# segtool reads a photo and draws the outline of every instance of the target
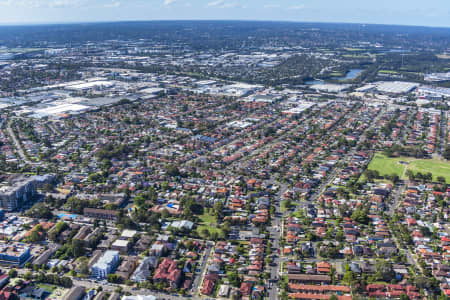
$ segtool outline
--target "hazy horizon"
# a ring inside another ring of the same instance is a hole
[[[115,22],[126,21],[170,21],[185,20],[200,21],[204,20],[211,21],[257,21],[327,23],[349,23],[441,27],[450,27],[450,2],[443,0],[430,0],[426,2],[419,0],[402,0],[390,1],[386,0],[372,1],[344,0],[340,1],[326,0],[305,0],[301,1],[289,0],[145,0],[18,0],[0,0],[0,15],[1,25],[23,25],[77,23]]]
[[[377,25],[382,26],[405,27],[413,27],[450,29],[450,25],[448,26],[417,25],[400,24],[378,23],[370,23],[366,22],[362,23],[354,22],[348,22],[304,21],[276,20],[262,20],[240,19],[124,19],[122,20],[109,20],[87,21],[47,22],[21,22],[4,23],[0,22],[0,27],[29,26],[61,25],[73,25],[96,24],[121,23],[135,23],[158,22],[253,22],[257,23],[258,22],[288,23],[311,24],[335,24],[358,25]]]

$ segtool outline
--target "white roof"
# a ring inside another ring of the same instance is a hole
[[[96,268],[103,269],[107,269],[108,265],[111,265],[115,259],[115,257],[118,257],[119,253],[118,251],[109,250],[104,253],[104,254],[94,265],[93,267]]]
[[[58,105],[42,109],[39,109],[35,111],[36,114],[45,115],[55,115],[71,111],[80,111],[85,110],[91,108],[89,107],[84,105],[76,104],[60,104],[62,105]]]
[[[129,243],[127,240],[117,240],[112,244],[113,248],[114,246],[117,247],[127,247]]]
[[[67,86],[66,89],[75,90],[79,90],[88,89],[96,87],[110,87],[114,85],[114,83],[109,81],[91,81],[93,82],[89,82],[73,85]]]
[[[181,220],[183,221],[176,221],[172,222],[171,226],[175,228],[182,229],[180,228],[192,229],[192,228],[194,224],[193,222],[185,220]]]
[[[334,92],[339,92],[349,88],[352,85],[348,84],[314,84],[316,85],[311,85],[311,88],[319,91]]]
[[[418,86],[420,85],[418,83],[410,82],[405,82],[395,81],[393,82],[383,82],[377,83],[377,90],[382,92],[393,93],[406,93],[412,90]]]
[[[124,300],[156,300],[156,297],[152,295],[145,296],[143,295],[138,295],[136,296],[125,296],[121,299]]]
[[[204,80],[196,82],[198,85],[210,85],[216,83],[216,81],[214,80]]]
[[[166,90],[162,88],[158,88],[154,87],[155,88],[149,88],[139,91],[140,93],[149,94],[156,94],[160,92],[164,91]]]
[[[135,236],[137,232],[138,231],[132,230],[124,230],[121,235],[122,238],[131,238]]]

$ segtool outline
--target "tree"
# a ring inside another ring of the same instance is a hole
[[[314,241],[316,240],[316,236],[310,232],[308,232],[306,236],[306,239],[309,241]]]
[[[447,147],[444,152],[443,155],[443,156],[446,160],[450,160],[450,147]]]
[[[337,231],[335,238],[337,241],[341,242],[343,241],[345,237],[344,232],[343,230],[339,228]]]
[[[33,230],[28,238],[28,240],[32,243],[36,243],[42,240],[43,236],[43,235],[40,234],[38,230],[34,229],[36,230]]]
[[[53,218],[53,214],[51,210],[43,203],[40,202],[33,205],[26,213],[27,216],[35,218],[45,219],[49,219]]]
[[[220,201],[219,201],[215,203],[213,208],[214,212],[214,217],[215,215],[217,221],[218,220],[221,218],[223,211],[223,203]]]
[[[231,285],[236,286],[234,287],[239,287],[241,283],[241,280],[237,272],[232,271],[227,273],[227,278]]]
[[[283,206],[285,210],[290,210],[292,207],[292,201],[290,199],[286,199],[282,201],[282,206]]]
[[[163,219],[167,219],[170,215],[167,209],[163,209],[161,212],[161,216]]]
[[[113,283],[114,283],[118,284],[122,282],[122,277],[119,276],[115,274],[108,274],[107,277],[108,282]]]
[[[206,228],[202,228],[200,232],[201,236],[206,239],[209,237],[210,233],[208,229]]]
[[[431,275],[431,271],[427,269],[425,271],[425,276],[419,276],[415,278],[415,282],[418,287],[424,289],[438,289],[439,287],[440,282],[437,279]],[[425,262],[422,259],[423,265],[427,266],[426,265]]]
[[[396,184],[399,180],[399,176],[396,174],[394,173],[389,176],[387,176],[388,179],[392,181],[393,184]]]
[[[18,273],[16,269],[12,268],[14,269],[12,269],[8,272],[8,276],[11,278],[13,278],[17,277]]]
[[[438,176],[437,179],[438,182],[442,184],[446,184],[446,180],[445,177],[441,176]]]
[[[362,224],[367,224],[369,223],[369,219],[366,208],[364,209],[358,208],[354,210],[350,218]]]
[[[33,272],[28,271],[28,272],[24,274],[24,279],[29,280],[31,280],[33,276],[32,273]]]
[[[343,280],[343,281],[350,285],[354,281],[355,277],[354,273],[350,270],[348,270],[344,273]]]
[[[422,173],[421,172],[417,172],[415,175],[416,180],[420,181],[424,179],[424,177]]]
[[[433,234],[432,233],[430,229],[428,227],[424,226],[422,227],[420,227],[420,231],[424,236],[429,237]]]
[[[180,176],[180,172],[178,168],[176,166],[172,165],[168,165],[166,171],[168,175],[173,177]]]
[[[71,288],[73,285],[72,279],[68,277],[61,277],[59,281],[62,286],[67,288]]]
[[[134,202],[137,207],[143,207],[145,205],[146,199],[142,196],[144,195],[139,195],[134,198]]]
[[[392,157],[394,156],[394,152],[392,148],[386,148],[385,150],[384,148],[383,154],[388,157]]]
[[[375,179],[379,177],[379,172],[376,170],[371,170],[367,169],[364,173],[364,174],[369,182],[371,182]]]
[[[102,170],[108,170],[112,167],[112,163],[110,159],[106,158],[102,161]]]
[[[73,257],[77,258],[82,256],[85,254],[85,250],[84,243],[83,241],[77,239],[73,239],[72,242],[71,247],[72,245],[71,250]]]
[[[62,221],[60,222],[58,222],[53,229],[48,232],[48,238],[53,241],[57,241],[58,237],[62,231],[66,230],[68,228],[68,224]]]
[[[376,274],[377,278],[386,282],[391,282],[391,280],[395,278],[395,273],[393,269],[392,263],[388,261],[383,261],[377,263],[376,266]]]
[[[415,177],[414,173],[410,170],[408,169],[405,174],[408,178],[410,180],[414,180],[415,178]]]
[[[128,286],[132,286],[133,284],[134,283],[130,280],[128,278],[125,282],[126,285]]]
[[[77,266],[76,271],[83,275],[89,275],[90,271],[89,264],[89,259],[86,257],[80,257],[77,261]]]
[[[217,231],[213,231],[211,232],[210,233],[210,239],[216,241],[218,240],[219,235]]]

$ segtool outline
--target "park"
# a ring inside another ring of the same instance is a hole
[[[445,178],[446,182],[450,182],[450,162],[445,160],[433,159],[419,159],[408,157],[388,157],[380,153],[376,153],[373,158],[368,167],[369,170],[378,171],[381,176],[397,174],[402,179],[406,179],[408,170],[412,171],[415,174],[420,173],[424,174],[431,173],[433,174],[433,180],[437,181],[439,176]]]

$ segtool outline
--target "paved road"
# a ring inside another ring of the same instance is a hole
[[[441,115],[440,132],[440,143],[438,146],[438,152],[439,156],[442,156],[444,152],[446,147],[447,127],[447,120],[446,115],[447,117],[447,112],[442,111]]]
[[[194,297],[197,293],[200,285],[203,280],[203,278],[206,273],[206,269],[209,258],[213,248],[213,245],[209,244],[208,243],[208,247],[206,250],[205,254],[202,259],[202,262],[200,266],[200,272],[195,277],[192,288],[193,293]]]
[[[176,295],[161,293],[140,288],[135,290],[131,287],[124,285],[109,284],[105,284],[83,280],[73,280],[74,286],[79,286],[84,287],[87,289],[97,289],[100,285],[104,291],[113,292],[120,286],[123,292],[127,292],[133,295],[152,295],[159,299],[164,299],[177,300],[186,299],[186,297]]]
[[[334,180],[339,168],[334,168],[331,173],[330,173],[326,179],[327,180],[322,181],[322,182],[313,194],[309,197],[308,201],[313,202],[314,202],[321,196],[324,191],[327,185],[331,184],[333,181]]]
[[[23,150],[21,145],[18,141],[11,127],[11,123],[12,121],[10,120],[7,125],[7,129],[8,133],[12,139],[15,146],[18,152],[21,159],[28,164],[33,164],[26,156]]]
[[[281,196],[288,190],[288,186],[286,184],[276,183],[281,187],[275,197],[275,201],[277,201],[275,208],[276,213],[273,219],[272,225],[269,229],[270,236],[272,240],[272,246],[275,250],[273,257],[273,265],[271,265],[269,270],[271,275],[268,287],[268,298],[272,300],[278,299],[278,295],[279,293],[277,289],[278,284],[276,283],[280,277],[282,263],[286,259],[277,254],[279,249],[281,254],[280,243],[283,233],[283,227],[282,220],[289,214],[289,210],[281,214],[280,208],[281,204]],[[334,180],[339,168],[335,167],[332,171],[317,189],[309,198],[309,201],[315,201],[321,194],[328,184],[329,184]],[[346,157],[346,159],[353,156],[354,150]],[[272,179],[270,182],[274,184],[276,180]],[[299,209],[305,205],[300,205],[296,207]],[[272,174],[272,178],[275,178],[275,174]],[[311,145],[311,149],[315,146]],[[343,120],[341,119],[336,124]]]
[[[274,198],[275,204],[275,215],[272,221],[272,226],[268,229],[272,242],[272,246],[273,250],[272,255],[273,260],[268,270],[270,273],[270,278],[268,284],[268,299],[274,300],[278,298],[277,284],[279,277],[280,268],[282,263],[282,259],[278,253],[281,247],[280,242],[282,237],[283,231],[283,218],[286,216],[287,212],[281,214],[281,196],[285,193],[288,188],[287,184],[282,183],[278,183],[279,189]]]
[[[341,168],[339,166],[335,166],[332,171],[327,177],[320,185],[313,194],[309,196],[309,201],[312,202],[316,201],[324,191],[327,185],[332,184],[338,172]],[[378,121],[386,112],[386,108],[382,108],[379,112],[377,116],[373,119],[371,125],[365,129],[363,133],[360,136],[357,144],[363,143],[366,138],[364,134],[370,130],[376,125]],[[349,162],[356,152],[356,147],[354,147],[339,160],[339,163],[345,163]]]
[[[397,209],[401,202],[401,197],[405,191],[406,185],[404,181],[400,181],[395,188],[396,189],[392,192],[394,193],[392,199],[392,201],[390,202],[387,214],[391,216],[394,214],[396,209]],[[393,237],[394,241],[396,244],[397,248],[403,250],[407,258],[407,262],[411,265],[416,265],[421,271],[423,273],[422,267],[420,266],[415,258],[412,254],[408,247],[403,247],[403,246],[399,241],[396,236],[396,235],[391,232],[391,236]]]
[[[394,213],[398,206],[400,202],[401,195],[402,195],[404,191],[406,186],[404,182],[405,181],[400,181],[396,186],[393,192],[392,200],[389,207],[387,214],[392,217]]]

